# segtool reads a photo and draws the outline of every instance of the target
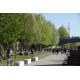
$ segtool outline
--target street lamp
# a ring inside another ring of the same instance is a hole
[[[18,44],[19,46],[19,41],[17,41],[16,44],[16,50],[19,50]]]
[[[16,50],[19,50],[18,44],[19,46],[19,41],[16,42],[15,54],[15,60],[16,58]]]
[[[67,27],[69,35],[69,39],[70,37],[70,28],[71,30],[70,26],[70,22]]]

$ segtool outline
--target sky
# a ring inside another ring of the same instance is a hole
[[[73,35],[73,37],[77,36],[75,37],[80,36],[80,13],[43,13],[43,14],[47,20],[48,20],[55,24],[56,28],[58,28],[62,25],[64,25],[67,29],[69,25],[70,23],[70,34],[71,38]]]

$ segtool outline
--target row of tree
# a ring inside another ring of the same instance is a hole
[[[35,44],[50,45],[57,45],[59,41],[59,38],[65,38],[69,36],[67,29],[62,25],[59,29],[56,29],[55,25],[51,22],[45,19],[45,17],[41,14],[24,13],[23,13],[0,13],[0,44],[4,46],[2,47],[13,47],[15,46],[17,41],[19,41],[22,47],[24,46],[22,45],[27,46],[32,46],[30,45]]]
[[[24,46],[27,46],[25,45],[30,46],[32,44],[37,44],[50,45],[54,45],[58,44],[59,40],[59,34],[56,28],[55,29],[55,25],[49,21],[48,22],[42,14],[36,14],[26,13],[28,14],[24,13],[0,13],[0,44],[4,46],[4,47],[8,47],[8,46],[12,47],[15,46],[15,45],[18,40],[21,44],[22,47],[24,43]]]

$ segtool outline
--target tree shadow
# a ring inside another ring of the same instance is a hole
[[[36,66],[76,66],[74,65],[63,64],[65,63],[61,64],[50,64],[38,65],[33,65]]]

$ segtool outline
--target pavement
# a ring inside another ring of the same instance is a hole
[[[52,52],[47,53],[49,54],[45,54],[38,57],[40,59],[37,61],[32,61],[32,63],[24,65],[27,66],[63,66],[63,63],[65,63],[65,58],[66,58],[68,57],[64,54],[59,53],[58,55],[56,54],[52,54]],[[0,66],[7,66],[7,64],[0,64]],[[14,62],[13,65],[11,66],[14,66]]]
[[[26,65],[24,66],[63,66],[64,62],[65,64],[65,59],[68,57],[64,54],[59,53],[58,55],[56,54],[52,54],[52,52],[49,52],[49,54],[42,56],[39,57],[39,60]]]

